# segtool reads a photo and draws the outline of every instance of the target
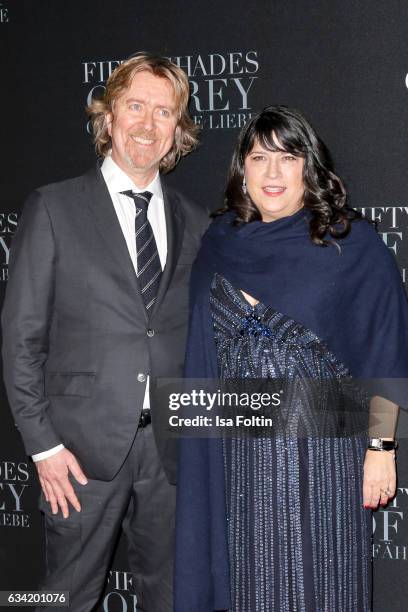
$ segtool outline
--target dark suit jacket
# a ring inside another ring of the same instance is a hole
[[[9,281],[2,315],[4,378],[11,408],[28,454],[32,455],[62,443],[75,454],[88,477],[110,481],[121,467],[135,435],[143,402],[147,377],[182,377],[188,317],[188,287],[191,265],[208,222],[208,213],[162,183],[165,206],[168,246],[167,260],[156,301],[151,316],[147,316],[130,256],[108,191],[98,166],[83,176],[40,188],[27,199],[11,249]],[[156,442],[170,483],[175,481],[176,446],[174,441],[156,434]],[[152,402],[152,420],[155,427],[155,412],[166,409]]]

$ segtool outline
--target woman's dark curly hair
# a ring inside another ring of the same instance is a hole
[[[262,219],[261,214],[249,196],[243,192],[242,185],[244,177],[244,164],[246,158],[253,148],[256,142],[270,151],[283,151],[304,159],[303,179],[304,183],[304,207],[311,213],[310,222],[310,236],[313,243],[324,247],[332,241],[325,240],[325,236],[330,235],[334,238],[343,238],[349,233],[352,220],[362,216],[347,206],[345,189],[340,179],[333,171],[333,166],[329,151],[308,122],[299,111],[282,106],[269,106],[255,116],[246,124],[241,133],[232,160],[225,194],[224,207],[214,214],[218,215],[230,211],[236,212],[236,223],[249,222]]]

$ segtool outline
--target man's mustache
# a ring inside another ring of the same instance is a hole
[[[149,140],[156,140],[157,136],[156,132],[149,132],[144,130],[140,130],[138,131],[130,133],[132,137],[137,137]]]

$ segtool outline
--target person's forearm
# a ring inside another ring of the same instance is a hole
[[[381,438],[387,440],[393,440],[395,437],[397,423],[398,419],[399,409],[398,405],[382,397],[374,396],[370,402],[369,427],[369,431],[368,433],[370,438]]]

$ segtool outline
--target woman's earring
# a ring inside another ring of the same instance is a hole
[[[245,196],[247,193],[247,189],[245,175],[242,182],[242,190]]]

